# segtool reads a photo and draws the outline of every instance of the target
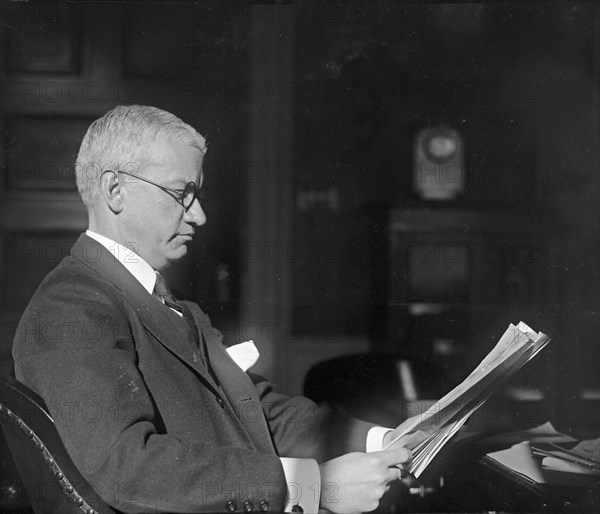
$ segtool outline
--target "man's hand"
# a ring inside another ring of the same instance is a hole
[[[387,490],[389,482],[400,478],[401,470],[394,466],[408,462],[412,456],[410,451],[404,448],[370,453],[350,453],[319,465],[321,476],[321,492],[320,507],[339,514],[345,514],[371,511],[377,508],[380,499]]]

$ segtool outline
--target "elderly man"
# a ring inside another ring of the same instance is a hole
[[[124,512],[317,511],[320,506],[335,512],[369,511],[376,507],[389,482],[399,477],[399,467],[411,457],[406,449],[379,451],[391,432],[353,419],[344,419],[304,398],[290,398],[275,393],[267,381],[244,371],[225,348],[222,339],[198,305],[174,299],[160,272],[186,255],[186,244],[207,220],[200,199],[205,141],[194,129],[170,113],[148,106],[118,106],[92,124],[83,139],[76,165],[78,190],[89,212],[89,228],[74,245],[70,256],[45,278],[26,309],[16,334],[13,351],[16,377],[45,399],[66,447],[77,466],[107,503]]]

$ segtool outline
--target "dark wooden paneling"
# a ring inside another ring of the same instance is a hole
[[[302,335],[327,334],[361,335],[367,333],[368,325],[369,295],[371,291],[372,278],[370,265],[372,228],[365,213],[358,210],[330,211],[326,208],[316,208],[307,212],[298,213],[295,220],[294,241],[286,247],[275,248],[278,257],[289,262],[293,269],[293,333]]]
[[[74,164],[80,143],[91,120],[74,118],[47,118],[19,117],[8,120],[6,127],[7,143],[2,172],[6,189],[63,189],[72,190],[76,189]]]
[[[127,13],[127,24],[132,30],[125,31],[124,38],[124,70],[129,76],[150,77],[157,79],[168,79],[172,77],[182,77],[194,72],[196,68],[197,55],[199,46],[195,40],[196,24],[192,16],[193,9],[188,6],[169,13],[170,25],[165,25],[164,20],[169,5],[146,5],[143,10],[137,9],[130,9]],[[177,26],[177,30],[172,29]]]
[[[4,192],[0,210],[2,218],[2,231],[15,232],[22,231],[26,233],[38,231],[49,231],[54,232],[62,230],[75,231],[83,231],[87,226],[87,212],[77,193],[73,192],[43,191],[15,191],[10,193]]]
[[[241,2],[220,3],[211,1],[192,4],[180,4],[176,10],[170,5],[157,3],[145,5],[143,9],[130,6],[125,12],[126,29],[123,36],[123,65],[124,75],[130,77],[146,77],[155,80],[192,79],[197,83],[203,80],[214,81],[216,70],[223,68],[224,63],[228,63],[239,72],[238,79],[244,81],[242,69],[247,63],[245,48],[248,29],[248,14]]]
[[[75,232],[64,232],[56,233],[40,232],[27,234],[23,233],[5,233],[2,242],[3,282],[2,305],[3,311],[22,311],[27,305],[33,294],[45,276],[60,263],[63,258],[69,255],[70,249],[80,233]]]
[[[5,14],[8,26],[7,68],[9,72],[43,72],[74,73],[78,72],[80,59],[80,38],[76,25],[70,23],[72,12],[68,4],[34,3],[21,7],[15,2],[12,9],[7,8]]]
[[[239,325],[239,260],[233,257],[221,240],[238,241],[247,180],[243,175],[232,182],[229,161],[247,163],[246,149],[248,129],[247,100],[244,94],[248,68],[243,34],[251,19],[239,15],[237,3],[204,2],[171,4],[107,2],[0,2],[0,43],[9,51],[0,55],[1,89],[0,133],[5,136],[0,152],[2,161],[0,189],[0,242],[2,251],[0,333],[0,372],[11,368],[11,347],[17,325],[26,304],[44,275],[55,266],[87,223],[86,209],[76,193],[72,164],[89,123],[118,104],[147,104],[168,110],[209,136],[210,152],[206,182],[212,191],[208,225],[202,231],[184,264],[178,267],[174,284],[192,298],[221,308],[223,326]],[[27,500],[15,487],[10,474],[3,472],[0,482],[0,510],[26,508]],[[226,269],[234,281],[231,295],[214,283],[219,271]],[[200,251],[197,245],[207,239],[211,249]],[[5,448],[0,448],[0,459],[4,471]],[[229,302],[224,311],[215,297]],[[265,133],[258,129],[256,137],[263,138]]]

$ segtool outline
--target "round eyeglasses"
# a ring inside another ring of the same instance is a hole
[[[183,207],[186,213],[190,209],[197,198],[202,208],[206,208],[207,200],[205,197],[205,191],[197,183],[191,182],[187,183],[184,189],[176,189],[168,187],[150,180],[146,178],[129,172],[123,171],[105,170],[104,173],[108,172],[125,174],[158,187],[174,198]]]

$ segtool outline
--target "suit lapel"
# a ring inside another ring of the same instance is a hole
[[[186,364],[195,370],[214,393],[218,395],[218,388],[199,357],[200,349],[193,347],[171,317],[172,313],[145,289],[133,275],[115,258],[109,250],[83,233],[73,247],[72,252],[73,257],[82,263],[98,272],[124,294],[135,310],[146,329],[164,346]]]
[[[71,251],[74,258],[83,264],[99,273],[121,291],[133,307],[146,329],[164,346],[198,374],[200,378],[215,395],[220,396],[219,386],[215,382],[197,353],[203,349],[193,347],[171,317],[172,313],[145,289],[133,275],[114,257],[110,251],[89,236],[82,234]],[[204,319],[198,305],[186,302],[194,317],[200,341],[204,338],[210,363],[221,386],[236,414],[237,418],[259,452],[275,453],[270,434],[254,384],[247,375],[243,373],[227,353],[222,343],[222,335],[208,323],[204,325],[199,324],[199,320]]]

